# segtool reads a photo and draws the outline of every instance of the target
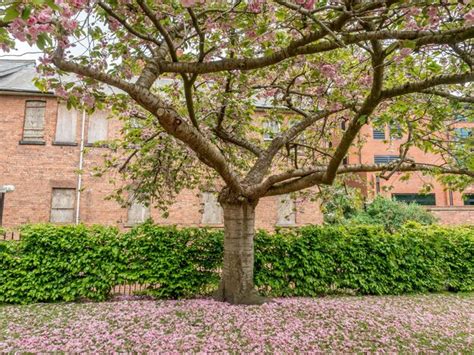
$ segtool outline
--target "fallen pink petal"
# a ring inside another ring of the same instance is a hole
[[[357,297],[336,297],[275,299],[261,306],[236,306],[205,299],[174,301],[134,300],[118,300],[114,302],[88,303],[38,304],[24,306],[0,306],[0,352],[147,352],[151,351],[181,353],[185,352],[216,353],[290,353],[299,352],[445,352],[468,353],[472,350],[474,317],[474,296],[470,294],[434,294],[413,296]]]

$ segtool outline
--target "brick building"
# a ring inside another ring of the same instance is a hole
[[[95,147],[92,143],[116,137],[119,133],[121,123],[108,119],[105,113],[99,112],[89,116],[82,112],[70,111],[51,93],[42,93],[31,82],[35,75],[34,61],[18,61],[0,60],[0,226],[12,227],[27,223],[47,222],[68,223],[82,222],[88,224],[96,223],[126,227],[133,225],[151,216],[156,223],[186,226],[222,226],[222,215],[214,194],[195,191],[183,191],[170,209],[169,218],[163,218],[159,211],[136,204],[127,209],[122,207],[115,201],[105,199],[114,189],[107,179],[92,177],[92,168],[101,162],[105,148]],[[379,181],[375,174],[362,174],[361,188],[369,198],[379,194],[416,202],[426,205],[445,223],[474,223],[474,189],[466,191],[465,196],[458,192],[445,191],[441,184],[419,174],[414,174],[409,181],[400,181],[400,174],[396,174],[388,181]],[[277,226],[287,226],[322,223],[322,216],[318,204],[314,202],[293,200],[288,196],[263,198],[257,208],[257,228],[271,229]],[[391,140],[387,143],[385,136],[388,132],[373,131],[371,127],[366,127],[360,136],[366,140],[362,148],[352,151],[348,158],[348,163],[370,163],[385,162],[395,158],[401,141]],[[435,162],[439,157],[427,155],[414,149],[409,155],[421,162]],[[433,192],[430,196],[417,194],[428,179],[433,185]],[[83,147],[88,147],[87,154],[83,154]]]

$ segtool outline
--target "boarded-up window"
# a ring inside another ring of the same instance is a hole
[[[23,137],[23,141],[34,142],[44,142],[45,115],[46,101],[26,101],[25,113],[25,117]]]
[[[130,225],[134,225],[142,223],[146,221],[150,216],[150,211],[148,207],[141,203],[135,201],[130,204],[128,211],[128,215],[127,222]]]
[[[281,129],[280,127],[280,123],[276,121],[264,121],[263,124],[264,132],[263,137],[265,141],[270,141],[274,139],[275,137],[279,135]]]
[[[66,104],[60,104],[58,108],[57,123],[56,130],[55,141],[59,143],[76,143],[76,136],[77,120],[78,112],[75,110],[68,110]]]
[[[60,223],[72,223],[74,220],[74,209],[75,193],[75,189],[57,188],[52,189],[51,221],[51,222]]]
[[[202,194],[203,210],[201,223],[208,225],[218,225],[223,223],[223,211],[217,199],[217,194],[210,192],[205,192]]]
[[[88,143],[95,143],[100,141],[104,141],[107,139],[108,131],[108,123],[107,116],[106,112],[100,111],[94,113],[89,117],[88,136]]]
[[[295,225],[296,221],[295,205],[294,201],[289,194],[279,196],[278,211],[278,216],[277,225],[282,226],[288,226]]]

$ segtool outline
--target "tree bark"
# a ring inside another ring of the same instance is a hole
[[[224,242],[224,254],[223,267],[220,285],[216,295],[216,299],[234,304],[260,304],[264,302],[263,298],[259,297],[254,287],[254,246],[255,224],[255,212],[256,202],[243,201],[236,199],[231,201],[227,200],[221,201],[224,213],[224,227],[225,231]]]

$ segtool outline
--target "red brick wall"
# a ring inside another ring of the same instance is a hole
[[[440,207],[428,208],[429,211],[436,216],[441,224],[454,225],[470,225],[474,224],[474,206],[464,206],[460,207]]]
[[[26,223],[48,222],[50,217],[52,188],[63,187],[75,188],[77,184],[77,172],[80,150],[79,146],[57,146],[53,144],[55,134],[57,110],[57,98],[47,97],[12,95],[1,95],[0,100],[0,185],[15,185],[16,191],[6,194],[3,224],[8,227],[16,226]],[[89,224],[97,223],[124,227],[127,223],[127,211],[119,206],[115,201],[103,199],[114,190],[107,177],[97,178],[92,176],[91,168],[100,163],[106,148],[90,148],[85,158],[80,218],[82,222]],[[185,226],[200,226],[202,208],[200,194],[196,191],[183,191],[170,209],[170,213],[167,219],[162,217],[160,211],[154,210],[150,213],[156,222],[162,224],[175,224]],[[46,145],[20,145],[24,121],[25,100],[46,99],[45,132]],[[400,181],[400,175],[396,174],[389,182],[382,182],[382,186],[392,190],[382,193],[389,196],[393,192],[417,192],[425,182],[430,181],[434,183],[438,206],[449,206],[449,196],[440,184],[415,172],[408,182]],[[397,154],[398,146],[389,147],[385,144],[371,139],[371,129],[367,128],[361,135],[367,135],[367,141],[360,150],[354,149],[349,158],[349,163],[372,163],[374,154],[389,154],[387,150]],[[277,221],[278,197],[262,198],[257,208],[257,228],[273,229]],[[322,215],[317,204],[307,201],[297,201],[296,225],[322,223]],[[369,194],[374,194],[374,174],[361,174],[366,179],[358,185],[365,186]],[[433,162],[439,158],[435,156],[427,156],[415,150],[409,154],[421,161]],[[109,121],[109,137],[117,136],[120,126],[119,122]],[[444,221],[449,222],[456,213],[441,211],[436,212]],[[462,218],[472,224],[474,210],[463,210]],[[462,195],[456,191],[453,195],[455,207],[462,205]],[[79,143],[81,128],[81,115],[79,115],[77,125],[77,143]]]
[[[17,226],[26,223],[48,222],[50,217],[52,189],[56,187],[76,188],[78,177],[76,173],[79,164],[81,121],[82,115],[78,115],[77,130],[77,146],[61,146],[53,145],[58,105],[56,97],[10,96],[0,96],[0,130],[1,134],[0,147],[0,185],[8,184],[15,186],[15,191],[6,195],[3,223],[6,227]],[[89,224],[96,223],[123,227],[127,225],[127,210],[121,207],[113,200],[104,199],[113,192],[113,187],[109,182],[108,177],[97,178],[92,176],[92,168],[100,164],[106,148],[89,147],[85,157],[83,173],[83,189],[81,196],[80,221]],[[165,219],[159,210],[152,210],[151,215],[156,222],[164,225],[201,226],[201,199],[198,191],[184,191],[179,194],[175,204],[170,209],[169,217]],[[23,132],[25,101],[35,99],[46,99],[45,130],[45,145],[19,145]],[[257,228],[271,229],[276,225],[278,197],[263,198],[257,208]],[[316,204],[306,201],[297,203],[296,221],[298,225],[322,222],[322,216]],[[109,120],[109,137],[117,136],[121,124]]]
[[[464,206],[462,193],[457,191],[448,192],[442,184],[432,177],[420,172],[414,172],[409,174],[409,180],[403,180],[404,173],[396,173],[388,180],[380,179],[381,195],[389,197],[394,193],[418,193],[426,184],[432,184],[432,193],[436,193],[436,206],[441,206],[446,207],[451,205],[450,195],[452,195],[452,206]],[[374,164],[374,155],[399,155],[399,147],[403,140],[394,140],[388,143],[381,140],[374,140],[372,137],[372,128],[366,125],[361,132],[360,138],[364,143],[360,149],[354,149],[350,158],[350,163],[357,164],[355,163]],[[417,148],[411,148],[407,156],[419,163],[442,164],[443,161],[441,157],[430,153],[426,153]],[[368,195],[375,196],[376,192],[376,181],[374,172],[366,174],[361,174],[366,180]],[[474,193],[474,187],[470,187],[464,193]]]

